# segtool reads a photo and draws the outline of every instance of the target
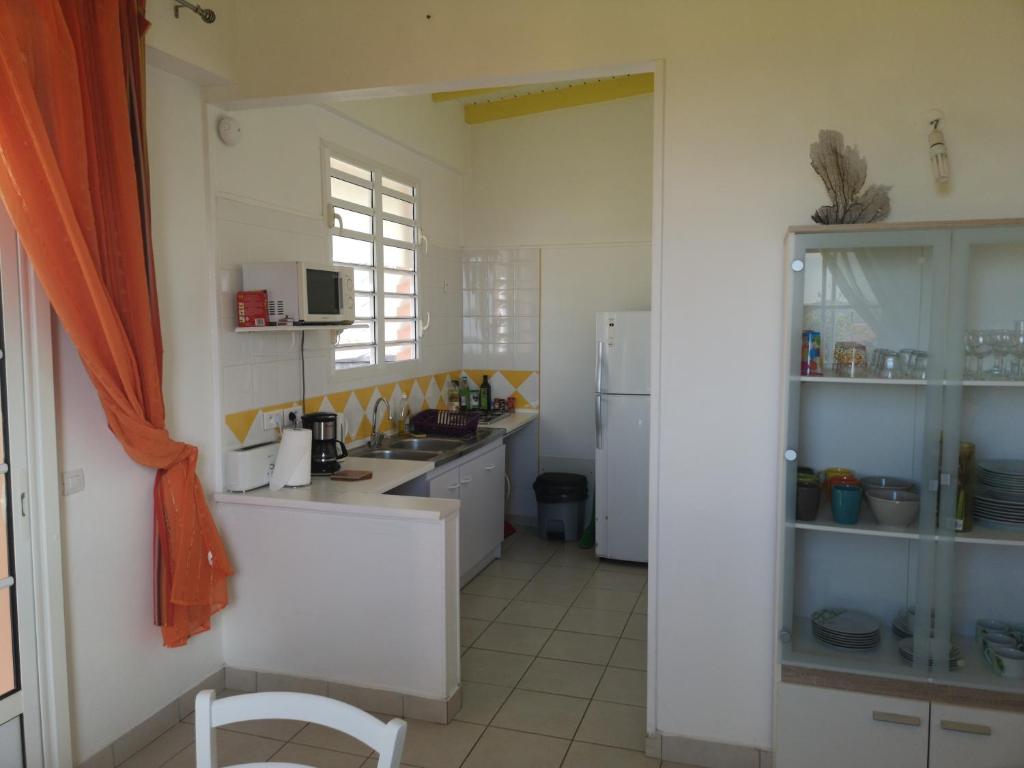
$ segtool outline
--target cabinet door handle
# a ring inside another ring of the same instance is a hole
[[[462,485],[467,485],[471,483],[472,481],[472,477],[469,477],[460,481]]]
[[[947,720],[941,720],[940,725],[943,730],[982,736],[991,736],[992,732],[991,727],[967,722]]]
[[[485,466],[485,471],[493,471],[496,467],[496,465],[493,464]]]
[[[916,727],[920,727],[922,722],[919,717],[880,711],[873,711],[873,721]]]
[[[455,482],[447,486],[448,491],[449,490],[458,490],[459,486],[459,482]]]

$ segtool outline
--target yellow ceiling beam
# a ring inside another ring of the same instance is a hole
[[[433,93],[431,95],[432,101],[436,103],[479,97],[510,90],[522,86],[505,86],[503,87],[492,87]]]
[[[465,123],[476,124],[623,98],[654,92],[654,78],[652,72],[605,79],[534,93],[487,102],[464,105]]]

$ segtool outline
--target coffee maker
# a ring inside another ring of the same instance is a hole
[[[302,415],[301,419],[303,427],[312,430],[311,473],[315,475],[328,475],[337,471],[340,467],[339,459],[347,457],[348,452],[342,440],[338,439],[338,423],[337,414],[328,412],[316,412]]]

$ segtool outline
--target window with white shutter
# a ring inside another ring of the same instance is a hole
[[[336,368],[350,368],[415,360],[418,356],[417,331],[417,277],[418,209],[417,186],[409,180],[366,161],[360,161],[332,149],[325,150],[325,188],[330,219],[331,254],[334,262],[353,267],[355,275],[356,326],[339,335],[335,353]]]

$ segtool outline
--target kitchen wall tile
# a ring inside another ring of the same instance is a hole
[[[521,344],[539,344],[539,319],[535,317],[517,316],[515,320],[515,329],[514,342]]]
[[[533,344],[515,344],[514,346],[512,363],[510,367],[519,370],[539,370],[539,345],[535,343]]]
[[[233,322],[222,318],[221,323],[219,352],[222,367],[252,363],[252,359],[250,341],[254,334],[242,333],[237,333],[233,330]],[[228,324],[232,325],[230,329],[223,328]]]
[[[539,290],[523,289],[525,290],[516,290],[514,307],[516,316],[539,317],[540,300]]]
[[[245,364],[243,365],[227,366],[223,368],[221,381],[223,409],[225,413],[232,413],[256,407],[256,403],[253,382],[252,365]]]
[[[474,317],[463,318],[462,333],[464,345],[467,342],[481,342],[484,340],[483,319]]]
[[[508,263],[497,263],[492,266],[490,280],[489,278],[490,287],[497,289],[505,289],[512,288],[515,275],[513,266]]]
[[[515,262],[524,262],[537,264],[539,267],[541,251],[539,248],[519,248],[515,250]]]
[[[515,264],[515,287],[517,290],[524,289],[539,290],[540,286],[540,267],[538,262],[526,262],[519,262]]]

